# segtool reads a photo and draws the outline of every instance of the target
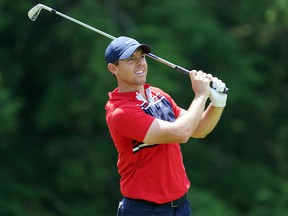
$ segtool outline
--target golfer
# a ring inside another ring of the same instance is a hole
[[[183,162],[180,143],[186,143],[190,137],[197,138],[203,138],[212,131],[218,122],[226,104],[227,94],[219,93],[224,89],[225,85],[222,81],[201,71],[191,71],[190,76],[194,98],[192,98],[190,107],[186,110],[179,107],[169,95],[160,89],[146,83],[148,68],[144,55],[151,52],[150,47],[131,38],[121,36],[113,40],[107,48],[105,54],[108,70],[116,77],[118,86],[115,90],[109,93],[109,99],[105,107],[107,124],[113,141],[118,153],[118,171],[120,175],[120,188],[123,198],[119,205],[117,216],[157,216],[187,216],[191,215],[191,208],[187,195],[190,185]],[[205,109],[205,104],[210,97],[211,102]],[[213,89],[209,85],[213,79]]]

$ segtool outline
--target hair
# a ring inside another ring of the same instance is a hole
[[[118,59],[114,62],[112,63],[117,66],[119,65],[119,59]]]

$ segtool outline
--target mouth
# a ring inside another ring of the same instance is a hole
[[[134,73],[140,75],[145,73],[144,70],[139,70]]]

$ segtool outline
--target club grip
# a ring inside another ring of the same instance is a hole
[[[176,70],[186,75],[189,75],[190,73],[190,71],[180,66],[177,66],[176,64],[175,68]],[[225,87],[223,91],[221,93],[227,94],[229,90],[229,88]],[[210,83],[210,87],[213,88],[213,83],[212,80]]]

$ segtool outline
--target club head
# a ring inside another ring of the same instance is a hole
[[[28,17],[33,21],[35,21],[37,18],[42,9],[46,7],[45,6],[41,4],[37,4],[37,5],[30,9],[28,13]]]

